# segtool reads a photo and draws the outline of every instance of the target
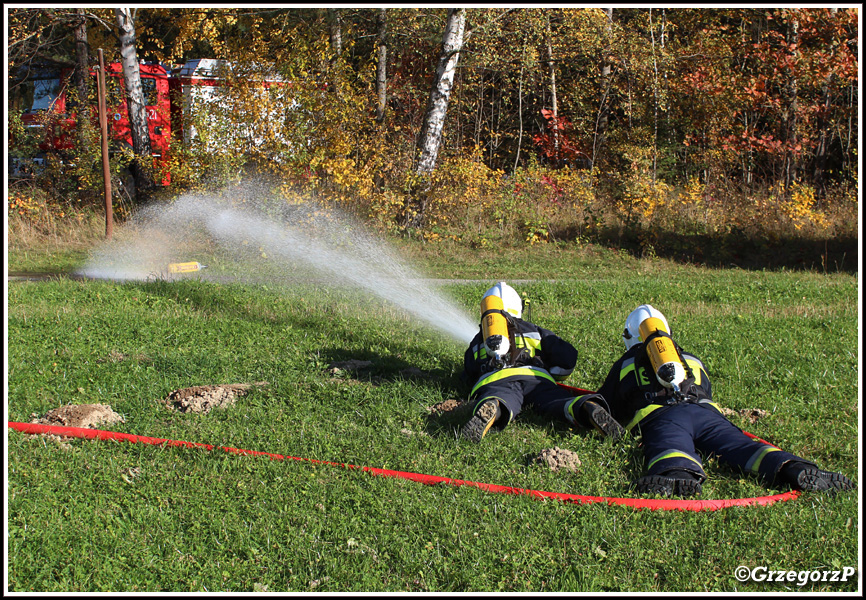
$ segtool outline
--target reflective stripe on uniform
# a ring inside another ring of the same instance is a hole
[[[629,431],[652,412],[662,407],[662,405],[655,404],[651,404],[637,411],[630,422],[626,425],[625,429]]]
[[[620,381],[625,379],[629,372],[635,372],[635,361],[634,357],[632,357],[623,362],[620,373]]]
[[[641,421],[646,418],[649,414],[658,409],[668,405],[651,404],[637,411],[630,422],[624,427],[629,431],[637,425]],[[711,406],[719,412],[721,413],[720,407],[714,402],[707,400],[701,400],[697,403]]]
[[[685,359],[687,364],[691,369],[695,380],[695,384],[701,386],[702,377],[701,373],[704,371],[704,367],[702,363],[696,358],[689,355],[689,357]]]
[[[515,344],[517,348],[521,348],[526,347],[530,354],[530,356],[534,356],[540,349],[541,345],[541,338],[540,334],[532,332],[515,335]]]
[[[574,424],[578,423],[577,419],[573,411],[575,405],[580,399],[592,394],[583,394],[585,395],[578,396],[566,403],[564,407],[564,411],[566,419]]]
[[[474,395],[477,390],[484,385],[503,379],[516,376],[526,376],[547,379],[554,383],[556,383],[553,377],[544,369],[538,367],[528,366],[520,367],[506,368],[484,375],[473,387],[470,396]]]
[[[769,452],[780,451],[780,449],[767,445],[767,446],[756,451],[749,459],[746,464],[746,470],[756,473],[759,473],[760,464]]]
[[[700,461],[688,454],[680,450],[674,449],[668,449],[658,455],[648,462],[647,469],[651,469],[654,464],[662,460],[679,457],[686,458],[694,462],[701,471],[703,471]]]

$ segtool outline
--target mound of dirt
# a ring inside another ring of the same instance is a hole
[[[737,411],[728,408],[722,407],[721,410],[724,415],[729,418],[735,415],[738,415],[752,424],[756,423],[759,420],[769,415],[768,411],[762,409],[752,408],[748,408]]]
[[[81,405],[67,405],[59,407],[48,412],[41,419],[36,413],[32,414],[30,422],[43,425],[69,427],[94,428],[105,423],[122,423],[126,420],[108,405],[100,404],[83,404]],[[66,443],[74,438],[44,433],[38,437],[54,441],[65,450],[71,450],[71,445]]]
[[[547,465],[553,471],[565,470],[573,472],[577,472],[581,462],[576,453],[557,447],[544,449],[535,457],[534,462],[537,464]]]
[[[436,404],[429,408],[430,412],[439,415],[452,413],[462,407],[465,403],[459,400],[453,399],[449,399]]]
[[[165,399],[165,404],[169,409],[185,413],[191,412],[205,414],[216,408],[224,408],[234,404],[237,396],[245,395],[247,391],[252,385],[261,386],[266,386],[268,382],[259,382],[255,384],[233,384],[196,386],[175,390]]]
[[[69,427],[95,428],[104,423],[126,422],[124,418],[115,412],[109,405],[99,404],[82,404],[80,405],[66,405],[50,411],[40,418],[36,415],[31,415],[31,423],[35,423],[47,425]]]

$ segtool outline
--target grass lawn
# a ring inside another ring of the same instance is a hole
[[[835,496],[809,494],[778,504],[703,512],[655,511],[600,504],[585,505],[380,477],[334,466],[187,448],[75,439],[64,441],[7,431],[7,590],[18,592],[424,592],[858,592],[860,574],[835,582],[822,574],[860,566],[860,490]],[[599,496],[630,496],[629,483],[641,473],[641,454],[633,437],[617,443],[525,413],[507,428],[474,446],[457,438],[460,415],[435,413],[430,407],[464,397],[461,344],[368,294],[313,282],[214,282],[191,277],[173,281],[9,281],[7,297],[7,420],[25,422],[68,404],[106,404],[125,420],[102,427],[122,432],[532,489]],[[581,357],[569,384],[595,388],[623,349],[619,335],[628,311],[649,302],[666,314],[679,345],[702,358],[713,381],[716,402],[735,411],[766,410],[754,424],[735,413],[735,425],[859,482],[858,281],[852,274],[705,268],[629,258],[619,253],[548,248],[541,252],[423,253],[420,245],[400,247],[426,277],[454,280],[441,287],[473,319],[482,293],[496,280],[531,280],[514,286],[531,300],[532,320],[574,343]],[[185,414],[165,407],[170,392],[194,385],[266,382],[222,409]],[[703,499],[723,499],[780,493],[709,458]],[[557,446],[579,455],[578,472],[553,471],[532,460],[541,450]],[[736,568],[807,572],[812,581],[737,581]],[[350,359],[370,362],[360,372],[331,366]]]

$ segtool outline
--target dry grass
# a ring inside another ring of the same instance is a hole
[[[536,253],[549,246],[618,249],[637,257],[658,258],[710,266],[735,265],[745,268],[795,268],[827,272],[851,271],[856,265],[859,212],[856,190],[840,185],[819,202],[810,193],[788,198],[773,188],[752,194],[733,186],[690,185],[671,189],[657,197],[633,198],[627,206],[595,185],[581,172],[522,171],[508,180],[473,163],[443,166],[443,172],[452,175],[438,185],[425,228],[409,237],[444,244],[443,251],[501,251],[505,247]],[[80,207],[75,199],[60,199],[33,183],[24,188],[10,188],[7,225],[10,268],[25,270],[47,256],[81,255],[105,239],[105,223],[101,206]],[[389,216],[401,200],[398,192],[395,201],[383,205],[369,224],[392,233],[401,233]],[[359,198],[343,198],[340,206],[365,205]],[[130,215],[132,206],[118,206],[121,215]],[[436,244],[426,245],[425,253],[436,252]],[[123,227],[116,223],[114,235],[121,235]]]
[[[7,223],[8,247],[10,251],[20,251],[40,249],[75,250],[85,250],[105,238],[105,217],[92,211],[80,211],[60,217],[47,210],[35,218],[30,218],[18,215],[9,215]]]
[[[61,217],[47,210],[38,218],[7,213],[7,235],[8,267],[10,271],[41,272],[48,270],[65,271],[77,266],[90,249],[105,239],[105,217],[91,210],[78,211],[73,214],[65,214]]]

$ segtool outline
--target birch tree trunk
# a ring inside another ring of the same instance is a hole
[[[525,43],[521,55],[521,67],[519,76],[518,99],[519,134],[518,135],[517,146],[513,170],[517,170],[519,164],[523,134],[523,79],[525,55]]]
[[[659,72],[654,29],[652,7],[649,10],[649,27],[651,42],[653,73],[653,138],[652,161],[652,183],[656,184],[657,174],[658,138],[659,85],[658,78]]]
[[[415,171],[419,175],[429,175],[435,168],[441,141],[443,128],[460,52],[464,43],[465,15],[465,8],[451,8],[448,12],[447,21],[443,38],[442,53],[439,59],[418,144],[419,156]]]
[[[813,175],[816,190],[821,198],[825,193],[825,173],[829,141],[828,128],[827,120],[832,107],[831,102],[831,93],[830,89],[834,76],[832,72],[826,76],[822,89],[821,104],[822,110],[818,112],[817,117],[818,142],[815,152],[815,163]],[[838,8],[830,8],[831,14],[835,17],[838,11]],[[833,41],[833,47],[835,48],[837,42]]]
[[[137,190],[149,190],[154,186],[150,165],[152,154],[145,103],[135,43],[135,28],[133,11],[129,8],[114,8],[119,32],[121,62],[126,92],[127,106],[133,143],[133,149],[136,159],[133,163],[132,168]]]
[[[339,9],[335,8],[328,8],[328,18],[330,42],[331,49],[335,58],[339,57],[342,53],[342,17]]]
[[[786,91],[786,104],[783,122],[784,131],[783,138],[786,143],[786,147],[783,171],[785,190],[789,193],[792,183],[796,178],[798,162],[796,147],[798,143],[798,115],[799,111],[798,92],[799,82],[796,74],[790,74]],[[799,20],[796,13],[798,9],[793,9],[795,13],[788,27],[787,38],[788,45],[791,50],[792,61],[796,62],[799,54]]]
[[[463,48],[466,12],[464,8],[450,8],[448,13],[441,51],[419,139],[417,144],[418,158],[415,170],[417,181],[410,193],[410,197],[404,205],[401,222],[408,229],[417,229],[423,227],[430,196],[430,188],[429,177],[435,168],[441,143],[443,128],[460,52]]]
[[[415,166],[416,181],[403,208],[401,217],[402,225],[408,229],[420,229],[423,225],[430,199],[430,174],[434,171],[442,142],[442,130],[444,125],[458,60],[463,46],[466,23],[466,8],[448,8],[448,19],[445,24],[445,33],[442,37],[442,51],[430,91],[430,95],[417,147],[418,161]]]

